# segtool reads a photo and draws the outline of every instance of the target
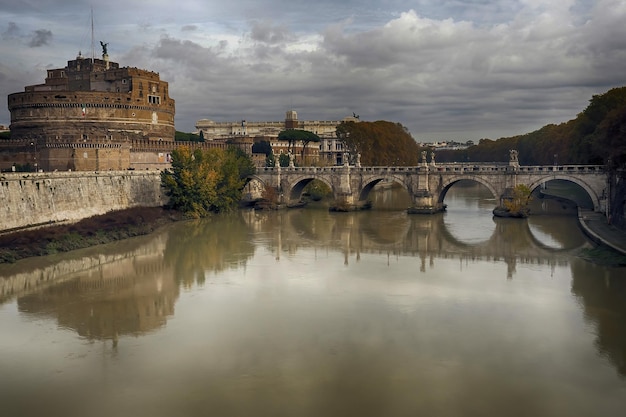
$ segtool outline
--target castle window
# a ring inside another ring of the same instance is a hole
[[[127,82],[127,80],[126,79],[122,79],[122,84],[126,84]]]
[[[152,95],[148,95],[148,102],[151,104],[160,104],[161,102],[161,97],[159,96]]]

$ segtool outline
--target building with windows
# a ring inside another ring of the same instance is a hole
[[[336,127],[343,122],[353,121],[358,122],[358,117],[346,117],[341,120],[327,121],[300,121],[295,110],[286,111],[285,121],[262,121],[252,122],[244,120],[236,122],[217,122],[207,119],[198,120],[195,125],[197,134],[201,134],[205,140],[210,141],[227,139],[240,136],[252,137],[256,140],[264,140],[269,142],[275,155],[279,155],[287,152],[287,143],[278,140],[278,134],[282,131],[288,129],[299,129],[309,131],[318,135],[322,141],[318,144],[309,144],[304,153],[310,160],[331,165],[343,165],[344,151],[342,141],[336,138]],[[298,158],[302,151],[302,144],[295,144],[294,155]]]

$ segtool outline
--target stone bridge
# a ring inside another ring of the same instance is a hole
[[[532,190],[551,180],[565,180],[575,183],[585,190],[593,203],[594,211],[605,212],[607,208],[608,186],[608,174],[602,165],[588,165],[520,166],[513,155],[509,164],[454,163],[450,164],[437,164],[433,161],[412,167],[364,167],[359,164],[328,167],[296,167],[292,164],[288,167],[278,167],[260,168],[255,175],[250,178],[252,183],[256,183],[258,188],[272,187],[278,192],[279,202],[287,205],[296,203],[300,200],[304,187],[313,180],[318,180],[329,186],[336,201],[357,209],[366,205],[369,193],[375,185],[383,181],[399,183],[407,191],[412,200],[412,208],[435,212],[443,210],[445,196],[450,187],[460,180],[470,180],[481,184],[488,188],[496,199],[502,199],[507,191],[522,183]]]

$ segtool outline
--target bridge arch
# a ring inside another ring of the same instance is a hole
[[[252,202],[259,198],[262,198],[264,191],[268,184],[262,178],[256,175],[252,175],[245,178],[245,183],[243,189],[242,201],[247,203]]]
[[[251,175],[246,178],[246,185],[250,183],[255,181],[260,183],[263,187],[267,186],[266,181],[263,180],[260,176],[256,175]]]
[[[590,198],[592,202],[594,207],[594,211],[599,211],[601,206],[600,205],[600,196],[594,191],[593,187],[581,179],[575,176],[557,175],[559,174],[543,177],[528,184],[531,191],[550,181],[556,180],[560,180],[564,181],[571,182],[581,187],[587,193]]]
[[[476,176],[463,176],[459,175],[450,177],[441,183],[441,190],[439,194],[437,202],[443,204],[445,196],[451,187],[455,184],[462,180],[471,181],[478,183],[484,186],[489,190],[496,200],[499,199],[503,191],[504,190],[500,191],[495,188],[494,185],[484,179],[484,178]]]
[[[328,186],[331,191],[335,194],[335,190],[332,183],[326,177],[318,175],[302,175],[295,178],[289,182],[288,189],[284,191],[286,196],[288,197],[289,201],[298,201],[301,199],[302,193],[304,189],[308,184],[314,180],[318,180]]]
[[[375,176],[367,179],[359,192],[358,197],[358,201],[362,202],[366,201],[368,196],[374,187],[382,181],[390,181],[397,184],[401,185],[404,190],[410,195],[411,193],[409,188],[404,180],[395,176]]]

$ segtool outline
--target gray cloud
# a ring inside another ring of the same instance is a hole
[[[28,46],[33,47],[38,47],[48,45],[53,36],[52,32],[49,30],[45,30],[41,29],[35,31],[31,39],[28,44]]]
[[[20,36],[20,30],[16,23],[14,22],[9,22],[7,26],[7,29],[3,32],[2,33],[2,39],[4,40],[8,40],[16,38]]]
[[[625,83],[623,68],[626,57],[626,6],[621,0],[563,0],[555,3],[526,0],[390,0],[383,2],[347,0],[343,2],[323,0],[314,3],[294,0],[219,2],[215,1],[181,0],[176,3],[154,0],[147,9],[144,2],[122,2],[111,0],[105,9],[95,10],[96,22],[108,22],[95,28],[98,38],[110,41],[110,57],[121,64],[155,70],[170,84],[170,92],[177,102],[176,128],[191,132],[197,119],[230,120],[282,120],[285,111],[293,106],[304,119],[340,119],[356,111],[363,120],[390,120],[405,124],[416,138],[425,140],[494,138],[529,132],[548,123],[558,123],[572,118],[586,106],[590,97]],[[56,48],[0,48],[13,74],[25,69],[41,83],[45,61],[60,66],[89,46],[89,27],[80,28],[65,21],[63,2],[45,2],[36,13],[22,5],[8,12],[0,5],[0,17],[11,23],[2,34],[3,38],[50,27],[49,33],[43,32],[23,43],[48,44],[53,30]],[[15,77],[0,79],[1,91],[21,91],[24,85],[15,84]],[[127,11],[123,16],[115,12],[123,5]]]
[[[268,22],[253,21],[251,24],[250,35],[253,40],[269,44],[276,44],[294,40],[294,36],[290,34],[288,29],[283,26],[275,26]]]

